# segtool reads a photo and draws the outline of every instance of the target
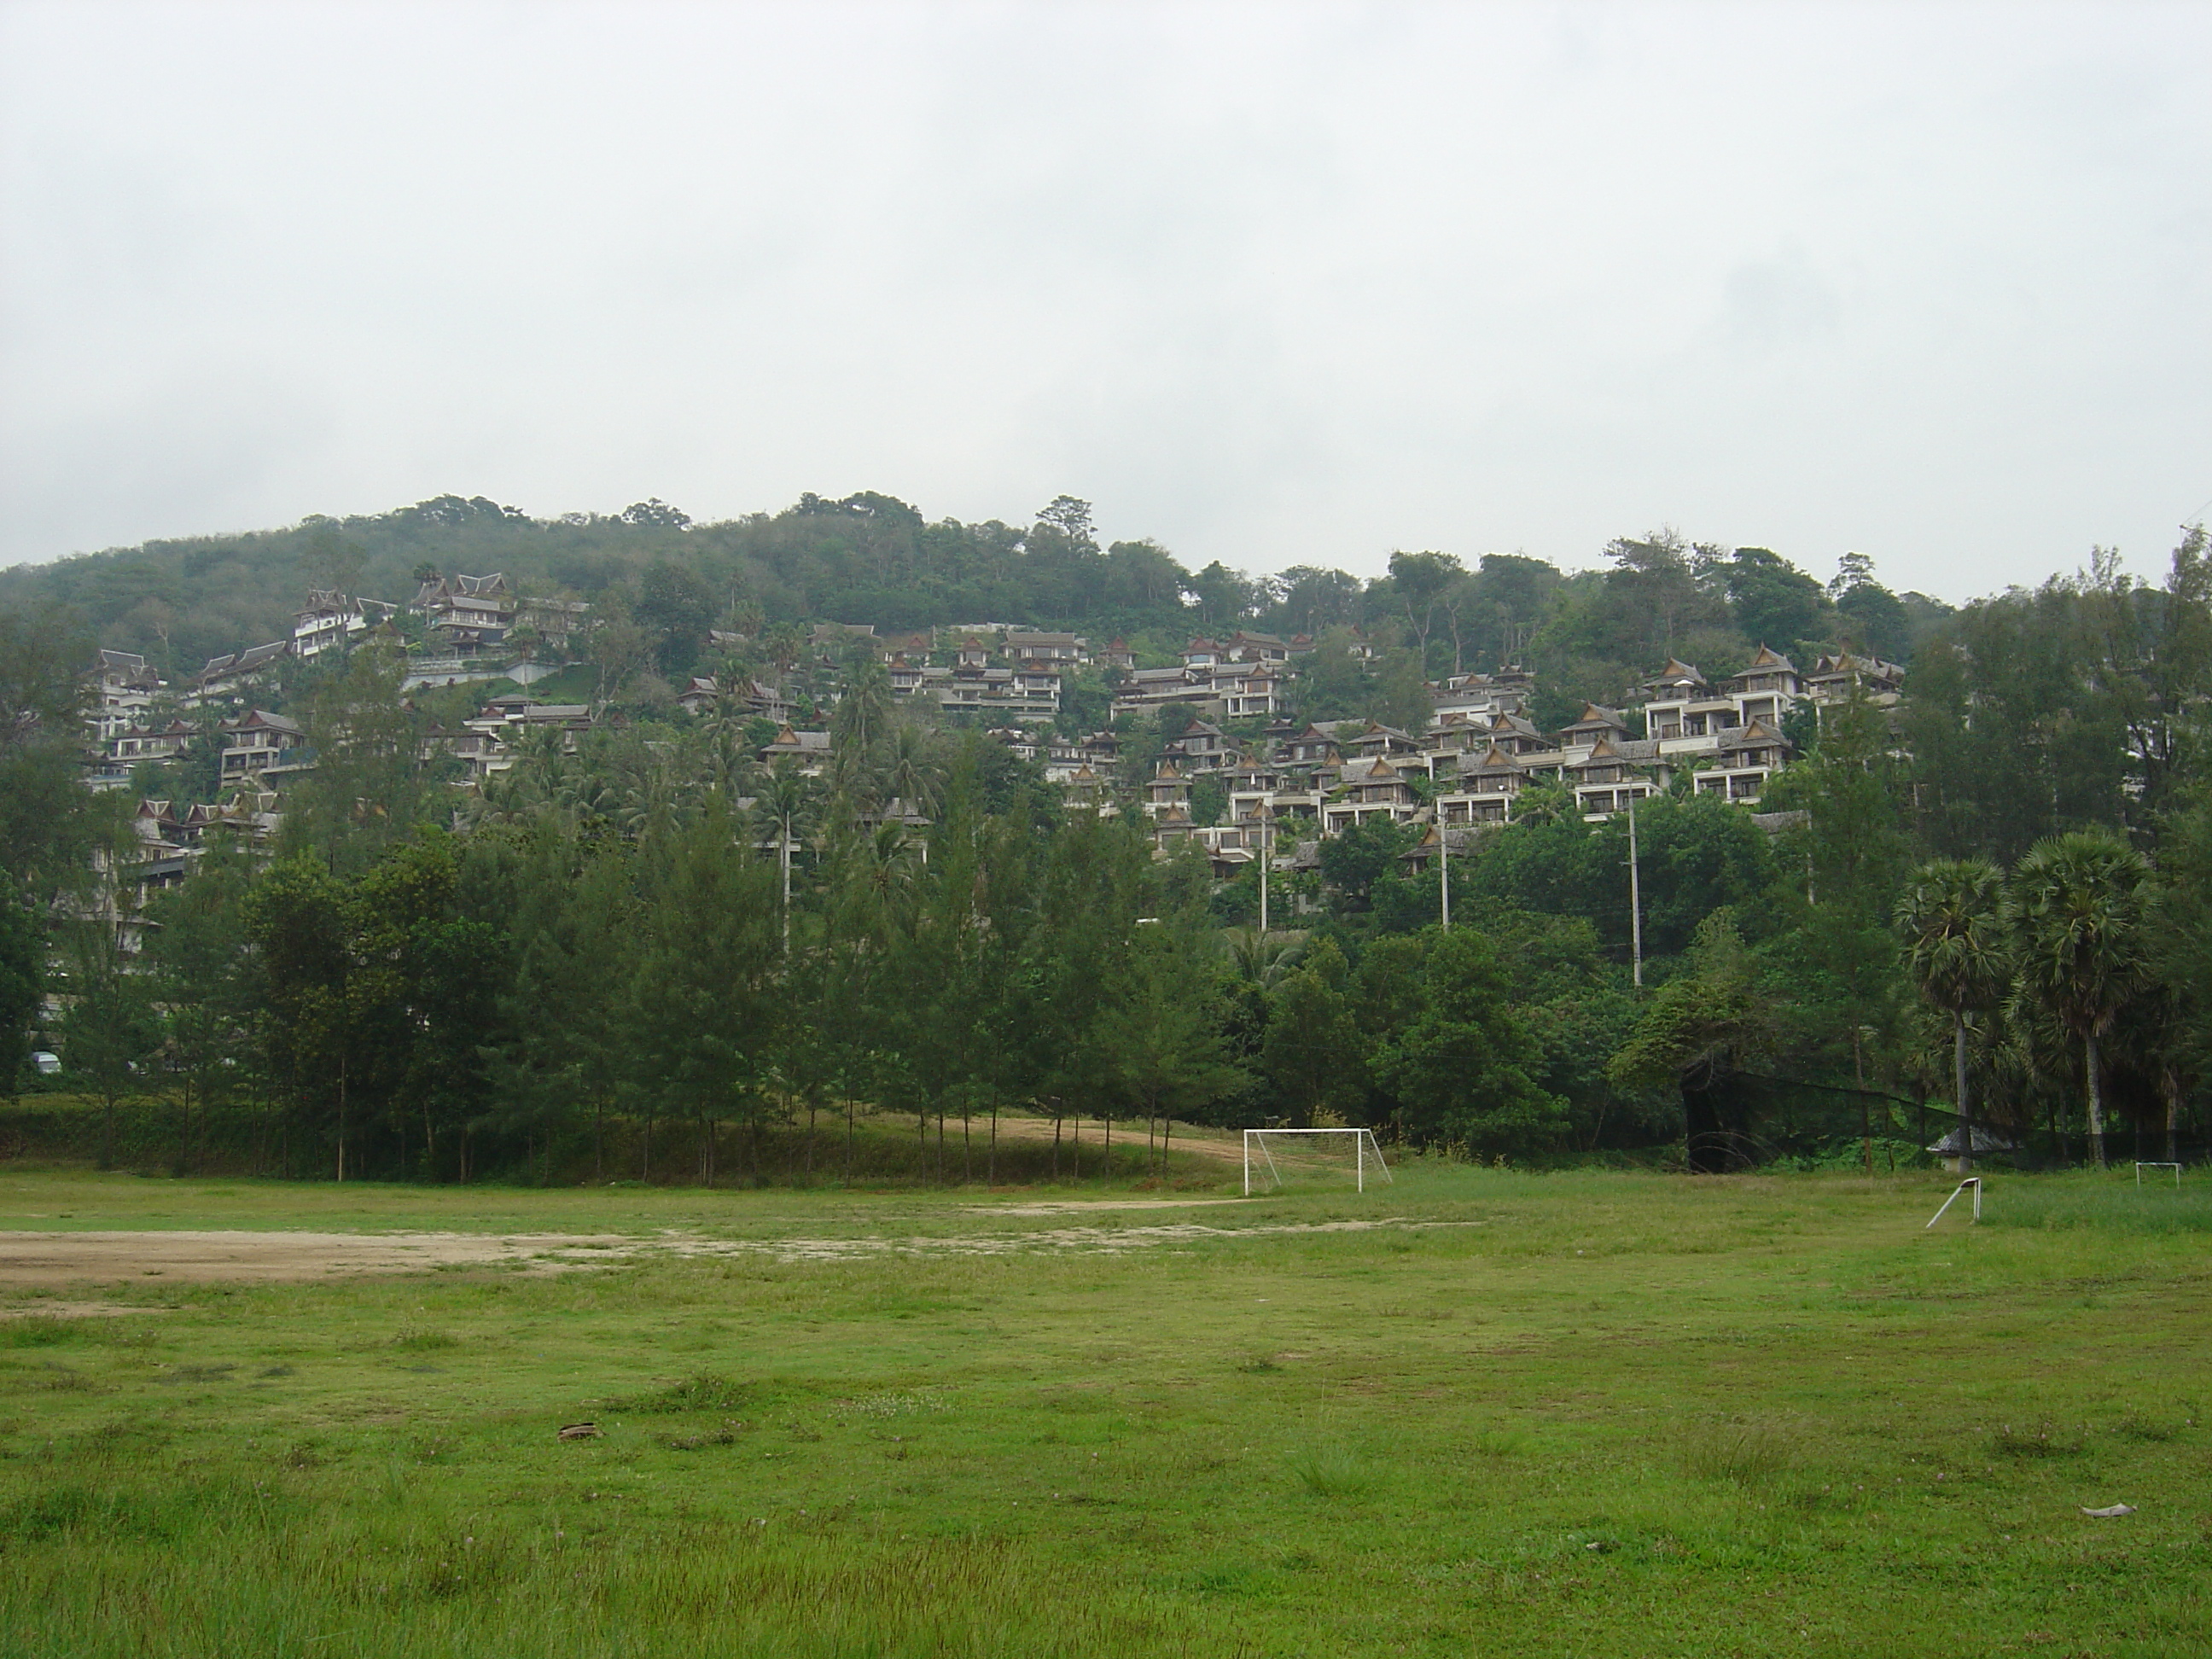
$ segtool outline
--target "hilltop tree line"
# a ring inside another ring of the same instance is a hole
[[[636,638],[635,659],[665,678],[691,672],[715,629],[757,635],[775,624],[829,620],[895,630],[992,620],[1130,638],[1161,661],[1193,634],[1253,628],[1292,636],[1359,629],[1374,646],[1401,649],[1417,679],[1518,663],[1538,672],[1555,700],[1615,700],[1669,653],[1696,661],[1716,677],[1735,671],[1760,642],[1786,651],[1843,645],[1905,662],[1948,608],[1920,594],[1891,592],[1862,556],[1848,556],[1827,585],[1768,550],[1693,544],[1668,532],[1615,541],[1601,568],[1572,573],[1522,555],[1399,551],[1373,580],[1318,565],[1255,574],[1212,562],[1194,571],[1152,539],[1105,540],[1084,501],[1059,496],[1026,525],[933,521],[896,499],[865,491],[836,501],[809,495],[786,510],[706,525],[657,500],[610,515],[574,514],[544,520],[483,498],[441,497],[382,514],[312,519],[279,531],[163,541],[0,572],[0,605],[65,608],[86,622],[102,646],[143,653],[168,678],[191,674],[211,657],[287,635],[296,601],[309,585],[405,603],[426,576],[499,570],[528,592],[590,601],[592,629]]]

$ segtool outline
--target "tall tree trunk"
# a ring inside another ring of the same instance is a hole
[[[1969,1092],[1966,1036],[1966,1027],[1963,1012],[1954,1012],[1954,1090],[1960,1147],[1959,1170],[1963,1176],[1973,1171],[1973,1120]]]
[[[103,1114],[102,1147],[99,1167],[103,1170],[113,1169],[114,1161],[116,1099],[113,1092],[104,1092],[103,1097],[104,1106]]]
[[[1103,1144],[1102,1179],[1111,1181],[1111,1134],[1112,1119],[1110,1114],[1103,1115]]]
[[[852,1177],[852,1170],[854,1145],[856,1103],[848,1094],[847,1107],[847,1134],[845,1138],[843,1184],[849,1188]]]
[[[594,1179],[597,1183],[604,1184],[604,1095],[594,1097]]]
[[[994,1188],[996,1183],[995,1170],[995,1160],[999,1110],[998,1103],[994,1098],[991,1110],[987,1168],[987,1185]]]
[[[2162,1081],[2166,1108],[2165,1131],[2166,1160],[2171,1163],[2179,1163],[2179,1121],[2182,1092],[2178,1074],[2169,1067],[2163,1072]]]
[[[2086,1101],[2089,1130],[2095,1164],[2101,1170],[2107,1167],[2099,1046],[2093,1032],[2085,1037],[2085,1065]]]

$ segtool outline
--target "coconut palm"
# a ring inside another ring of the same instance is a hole
[[[788,955],[790,939],[791,854],[796,836],[811,808],[812,784],[787,757],[780,759],[761,781],[752,811],[765,829],[775,836],[780,879],[782,949]]]
[[[845,688],[838,700],[831,723],[832,743],[841,759],[852,767],[863,767],[883,738],[893,716],[896,703],[886,669],[872,650],[856,650],[849,661]]]
[[[2082,1045],[2085,1101],[2094,1155],[2100,1169],[2106,1165],[2100,1047],[2129,1001],[2145,988],[2143,902],[2150,867],[2144,857],[2109,830],[2068,832],[2040,842],[2021,860],[2015,872],[2011,915],[2021,943],[2020,975],[2023,991],[2059,1019]]]
[[[1285,938],[1260,933],[1256,928],[1228,929],[1224,934],[1232,978],[1272,991],[1297,965],[1307,942],[1304,937]]]
[[[900,823],[880,823],[860,836],[860,889],[872,929],[880,937],[910,923],[918,886],[921,846]]]
[[[1982,859],[1940,859],[1923,864],[1913,876],[1897,904],[1894,921],[1903,939],[1906,963],[1923,999],[1948,1016],[1952,1029],[1954,1085],[1959,1123],[1960,1170],[1972,1170],[1974,1123],[1968,1071],[1967,1035],[1970,1015],[1994,1009],[2004,997],[2012,972],[2003,875],[1996,865]]]
[[[892,730],[884,753],[884,791],[886,798],[900,800],[908,811],[927,818],[936,815],[942,793],[943,774],[928,733],[911,723],[902,723]]]

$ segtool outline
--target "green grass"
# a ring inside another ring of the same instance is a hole
[[[2004,1205],[1985,1208],[1984,1224],[2138,1234],[2212,1233],[2212,1184],[2201,1176],[2176,1188],[2170,1171],[2147,1171],[2140,1187],[2128,1170],[2105,1177],[2008,1182]]]
[[[694,1235],[740,1254],[649,1257],[565,1275],[479,1269],[294,1284],[196,1285],[155,1279],[0,1298],[32,1316],[0,1322],[0,1653],[51,1655],[1524,1655],[2212,1654],[2212,1442],[2202,1413],[2212,1350],[2212,1263],[2184,1195],[2137,1198],[2130,1176],[1995,1177],[1981,1226],[1922,1227],[1951,1183],[1940,1176],[1698,1180],[1620,1174],[1544,1176],[1414,1164],[1382,1193],[1318,1192],[1223,1208],[1016,1216],[1008,1194],[305,1187],[0,1170],[0,1228],[448,1229]],[[876,1255],[805,1260],[792,1240],[884,1242]],[[109,1317],[56,1312],[93,1299],[145,1310]],[[2138,1514],[2097,1522],[2079,1509],[2124,1501]],[[563,1443],[558,1427],[586,1419],[602,1437]]]

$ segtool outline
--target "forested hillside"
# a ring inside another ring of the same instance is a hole
[[[443,497],[374,516],[311,520],[283,530],[155,543],[0,572],[0,605],[63,607],[88,625],[101,646],[143,653],[167,678],[191,673],[212,656],[284,636],[310,585],[404,603],[424,573],[502,573],[528,592],[586,599],[681,640],[780,621],[832,620],[891,629],[983,621],[1083,630],[1097,639],[1150,636],[1158,650],[1174,650],[1191,633],[1251,625],[1288,635],[1356,625],[1414,645],[1431,676],[1518,660],[1538,671],[1556,700],[1614,698],[1672,653],[1724,676],[1762,642],[1786,651],[1841,645],[1905,662],[1948,608],[1917,593],[1894,594],[1856,557],[1826,586],[1772,551],[1693,545],[1665,533],[1620,540],[1605,550],[1607,568],[1572,574],[1521,555],[1396,554],[1385,577],[1366,581],[1335,568],[1235,571],[1217,562],[1193,572],[1151,540],[1099,541],[1086,503],[1062,496],[1026,526],[934,521],[891,497],[864,493],[833,501],[810,495],[781,512],[705,525],[658,501],[616,514],[538,520],[482,498]]]
[[[1324,570],[1188,573],[1148,544],[1097,545],[1083,504],[1062,499],[1031,527],[929,526],[897,504],[869,496],[703,528],[652,503],[615,520],[544,524],[467,501],[190,547],[164,545],[9,574],[0,617],[0,1006],[11,1078],[35,1034],[106,1107],[150,1089],[174,1107],[180,1166],[228,1120],[266,1169],[458,1178],[592,1159],[611,1173],[712,1175],[729,1131],[883,1112],[932,1132],[1011,1106],[1059,1118],[1370,1123],[1408,1143],[1491,1158],[1650,1157],[1722,1169],[1767,1160],[1914,1160],[1954,1113],[1971,1113],[1999,1152],[2037,1160],[2171,1151],[2212,1126],[2212,560],[2191,530],[2160,585],[2132,580],[2111,559],[1945,613],[1851,561],[1826,585],[1767,551],[1624,538],[1600,570],[1569,575],[1532,559],[1401,553],[1376,582]],[[191,658],[239,619],[275,635],[303,577],[396,593],[422,569],[491,566],[575,593],[672,672],[705,653],[725,617],[762,637],[770,616],[1063,623],[1164,642],[1243,622],[1336,637],[1299,670],[1310,706],[1352,714],[1358,698],[1509,657],[1534,668],[1538,714],[1632,685],[1672,654],[1725,675],[1763,641],[1797,652],[1851,644],[1911,659],[1895,708],[1859,693],[1790,710],[1797,744],[1751,811],[1682,772],[1626,820],[1542,786],[1432,862],[1423,807],[1298,845],[1297,830],[1234,873],[1138,811],[1133,788],[1188,708],[1121,715],[1120,803],[1081,798],[998,737],[899,702],[878,652],[811,657],[794,692],[828,720],[807,763],[776,755],[742,696],[680,708],[664,695],[518,738],[500,771],[456,775],[390,636],[309,663],[300,714],[316,760],[287,783],[276,821],[216,819],[163,885],[114,879],[148,853],[125,794],[94,795],[81,782],[92,635]],[[1260,870],[1273,872],[1271,927],[1258,927]],[[1364,664],[1341,648],[1354,625],[1379,648]]]

